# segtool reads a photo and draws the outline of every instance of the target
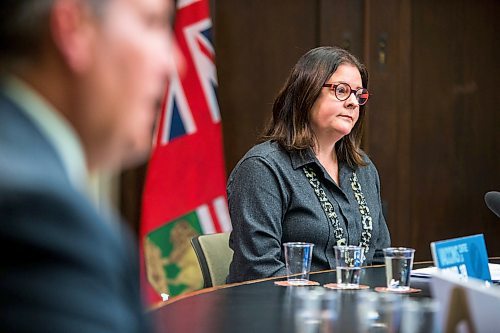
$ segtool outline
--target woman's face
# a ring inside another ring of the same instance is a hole
[[[345,100],[341,101],[336,97],[334,92],[331,88],[323,87],[320,94],[310,110],[309,119],[313,132],[319,140],[328,138],[336,142],[344,136],[349,134],[353,128],[359,117],[359,105],[353,93]],[[351,87],[353,91],[362,87],[362,81],[360,72],[356,66],[349,64],[341,64],[326,83],[335,84],[342,83],[346,83]]]

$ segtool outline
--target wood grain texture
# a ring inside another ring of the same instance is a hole
[[[412,26],[413,36],[412,90],[413,94],[412,122],[411,162],[413,169],[411,180],[411,243],[425,247],[430,241],[484,232],[490,255],[499,255],[500,243],[496,240],[500,235],[500,221],[486,208],[483,197],[486,191],[500,188],[500,110],[491,93],[499,84],[500,69],[497,63],[500,56],[499,44],[495,41],[499,26],[500,2],[492,0],[473,1],[467,0],[454,1],[451,11],[449,1],[424,1],[413,2]]]
[[[271,114],[274,99],[285,80],[291,68],[302,54],[316,45],[317,1],[302,0],[248,1],[216,0],[215,42],[219,83],[219,99],[223,128],[227,171],[228,175],[237,162],[257,140]]]

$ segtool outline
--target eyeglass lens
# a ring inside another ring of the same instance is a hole
[[[348,99],[352,91],[350,86],[348,84],[344,83],[340,83],[334,86],[335,90],[335,95],[339,100],[343,101]],[[364,88],[360,88],[355,91],[355,96],[357,100],[359,105],[365,105],[368,100],[369,95],[368,90]]]

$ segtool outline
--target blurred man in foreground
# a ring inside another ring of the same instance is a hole
[[[142,160],[149,150],[154,119],[166,80],[177,65],[177,51],[172,38],[169,19],[174,5],[168,0],[3,0],[0,4],[0,240],[3,249],[0,253],[0,332],[143,332],[148,330],[140,299],[137,256],[133,240],[116,219],[100,216],[86,194],[87,177],[90,172],[101,169],[116,170]]]

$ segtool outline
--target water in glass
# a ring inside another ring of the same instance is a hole
[[[337,284],[343,287],[348,288],[355,288],[359,286],[360,277],[361,271],[361,267],[341,267],[337,266],[336,270],[337,276]]]
[[[405,290],[409,290],[410,280],[410,275],[412,267],[412,258],[401,256],[394,257],[385,257],[386,271],[387,287],[390,289]]]

